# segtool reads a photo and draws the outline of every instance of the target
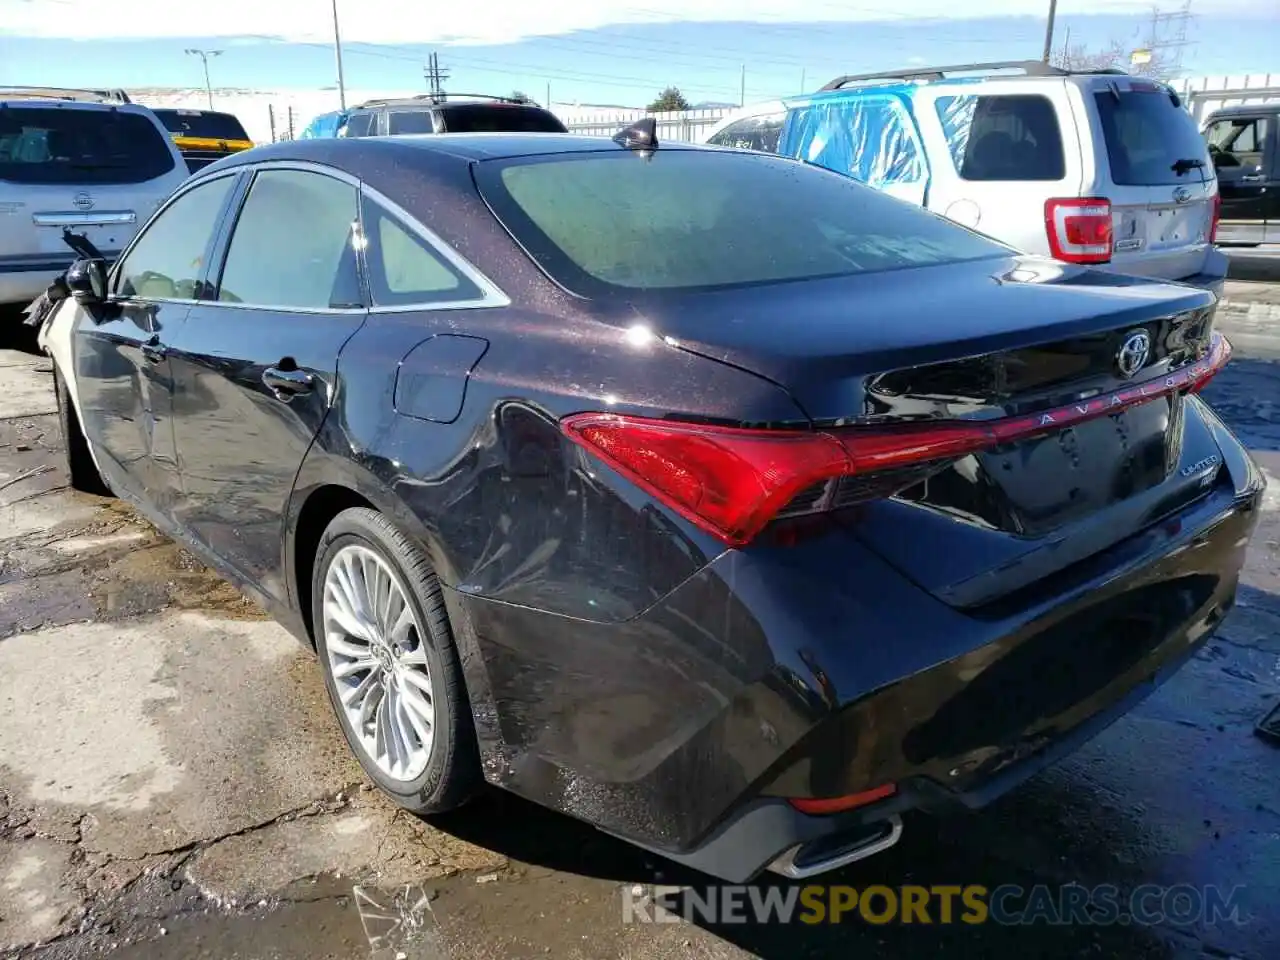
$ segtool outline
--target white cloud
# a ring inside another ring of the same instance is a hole
[[[899,7],[882,0],[869,7],[818,0],[641,0],[660,4],[656,8],[632,6],[624,0],[562,0],[558,3],[532,3],[527,0],[498,0],[448,5],[446,14],[419,0],[338,0],[344,40],[392,44],[433,42],[500,43],[609,25],[681,21],[744,21],[784,23],[823,21],[866,21],[923,18],[970,18],[1005,15],[1044,16],[1044,0],[977,0],[960,6],[952,0],[914,0]],[[126,38],[276,36],[295,41],[327,41],[333,35],[329,0],[218,0],[212,3],[171,0],[0,0],[0,35],[82,39]],[[1274,15],[1273,0],[1196,0],[1198,16],[1229,11]],[[1071,14],[1112,12],[1139,13],[1150,9],[1145,0],[1078,0],[1071,4]]]

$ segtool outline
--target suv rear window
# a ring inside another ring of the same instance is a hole
[[[0,110],[0,181],[34,184],[120,184],[145,182],[172,171],[175,165],[168,141],[147,115],[115,110],[20,107],[10,106]]]
[[[449,106],[442,111],[445,132],[529,132],[564,133],[568,130],[555,115],[541,108],[509,104],[468,104]]]
[[[1206,146],[1190,114],[1176,104],[1165,89],[1155,87],[1150,91],[1096,92],[1095,100],[1107,148],[1112,181],[1118,185],[1164,185],[1199,181],[1212,173]],[[1201,167],[1178,165],[1179,161],[1200,161]]]
[[[237,118],[230,114],[212,112],[173,110],[155,110],[156,115],[167,130],[174,134],[191,137],[226,140],[250,140],[249,136]]]
[[[1060,129],[1054,105],[1048,98],[1040,95],[964,96],[938,97],[935,105],[957,173],[966,181],[1059,181],[1065,176],[1065,163]]]
[[[564,286],[584,296],[604,296],[628,290],[694,290],[845,275],[998,256],[1008,250],[995,242],[836,173],[764,154],[667,149],[645,159],[625,151],[539,157],[477,164],[476,172],[481,191],[500,219],[543,269]]]
[[[435,132],[431,110],[406,110],[388,112],[388,131],[390,135],[427,134]]]

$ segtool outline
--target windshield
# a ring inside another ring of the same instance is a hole
[[[583,296],[600,296],[625,290],[702,289],[852,274],[1004,255],[1007,248],[917,207],[820,168],[761,154],[661,148],[648,159],[626,151],[563,155],[478,164],[477,179],[484,196],[513,235],[554,279]]]
[[[145,115],[117,110],[96,110],[47,107],[10,107],[0,111],[0,181],[33,184],[120,184],[145,182],[172,171],[175,165],[171,148],[155,124]]]
[[[537,107],[498,103],[485,104],[452,105],[443,111],[445,132],[530,132],[561,133],[566,132],[565,126],[552,113]]]
[[[1150,91],[1116,92],[1108,91],[1094,94],[1104,134],[1113,182],[1118,185],[1161,185],[1197,182],[1212,174],[1206,147],[1190,114],[1175,103],[1165,89],[1155,87]]]
[[[231,114],[199,111],[175,110],[156,110],[155,113],[167,130],[177,135],[201,138],[233,140],[249,140],[248,135],[238,119]]]

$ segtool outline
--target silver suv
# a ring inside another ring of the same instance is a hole
[[[839,171],[1028,252],[1131,274],[1181,281],[1220,291],[1227,260],[1213,245],[1219,206],[1218,181],[1195,122],[1174,91],[1162,83],[1117,72],[1073,73],[1035,62],[932,68],[836,78],[817,93],[766,104],[726,119],[707,139],[711,144],[765,148]]]
[[[64,239],[64,231],[84,236],[110,260],[126,246],[140,227],[188,175],[187,167],[165,129],[148,108],[130,103],[123,91],[66,90],[56,88],[0,87],[0,305],[26,303],[37,297],[76,257]]]

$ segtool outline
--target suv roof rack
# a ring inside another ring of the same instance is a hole
[[[24,86],[0,86],[0,99],[54,99],[70,101],[127,104],[132,102],[124,89],[90,89]]]
[[[524,105],[536,105],[532,100],[487,94],[469,93],[451,93],[433,94],[429,93],[403,97],[371,99],[358,105],[357,109],[361,108],[397,104],[413,104],[436,105],[445,103],[451,98],[469,98]]]
[[[853,84],[887,81],[938,80],[946,79],[948,75],[993,73],[1002,70],[1020,70],[1024,76],[1067,76],[1079,74],[1101,74],[1126,75],[1125,71],[1118,69],[1109,69],[1074,71],[1050,65],[1041,61],[1027,60],[953,65],[949,66],[916,68],[897,71],[887,71],[858,75],[839,76],[822,87],[821,91],[837,90]]]

